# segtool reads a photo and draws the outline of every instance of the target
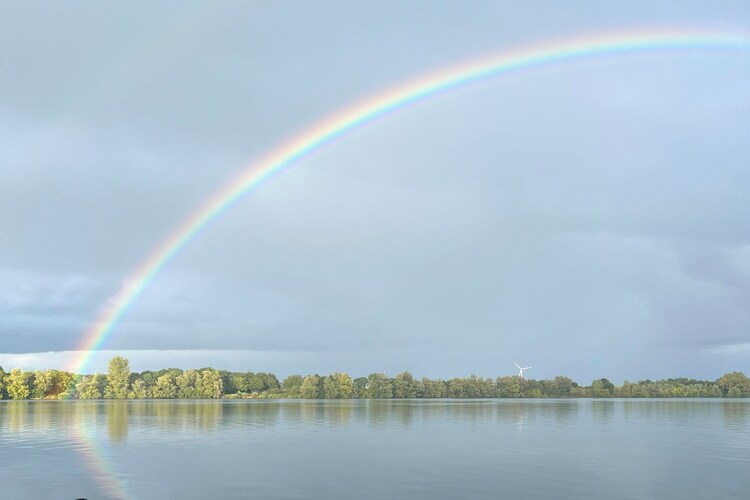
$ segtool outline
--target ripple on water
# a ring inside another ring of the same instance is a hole
[[[558,498],[743,498],[750,485],[747,465],[750,458],[750,401],[658,400],[400,400],[396,401],[228,401],[47,402],[0,405],[0,444],[4,457],[0,480],[7,498],[49,498],[52,486],[74,499],[83,488],[105,498],[130,488],[135,498],[191,498],[244,496],[250,490],[258,498],[371,498],[488,498],[524,496]],[[40,462],[49,480],[37,481]]]

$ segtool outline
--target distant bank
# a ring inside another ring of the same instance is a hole
[[[158,371],[130,372],[128,359],[117,356],[110,360],[107,374],[77,374],[56,370],[24,371],[16,368],[6,373],[0,366],[0,399],[204,399],[237,398],[280,399],[286,398],[327,399],[474,398],[700,398],[731,398],[750,397],[750,379],[741,372],[730,372],[713,381],[678,378],[654,381],[623,382],[619,387],[605,378],[594,379],[587,387],[563,375],[547,380],[524,379],[514,376],[484,378],[473,375],[463,378],[442,379],[416,378],[406,371],[392,377],[382,373],[373,373],[366,377],[352,378],[349,374],[338,372],[328,375],[290,375],[280,382],[274,374],[261,372],[233,372],[211,368],[184,370],[169,367]]]

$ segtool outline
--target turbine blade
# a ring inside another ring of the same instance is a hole
[[[514,362],[515,366],[520,369],[522,368],[518,365],[518,364]]]

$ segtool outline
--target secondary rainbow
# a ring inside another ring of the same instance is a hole
[[[85,332],[70,369],[73,373],[84,373],[92,354],[100,349],[128,308],[165,265],[203,228],[235,203],[245,194],[273,176],[289,168],[305,156],[347,134],[368,122],[439,94],[489,78],[521,70],[583,59],[649,51],[702,50],[733,50],[742,52],[750,49],[750,34],[738,31],[678,28],[659,28],[634,32],[612,33],[567,40],[502,52],[425,75],[370,97],[323,120],[282,144],[261,160],[250,165],[235,179],[208,199],[164,239],[138,266],[115,295],[109,299],[95,320]]]

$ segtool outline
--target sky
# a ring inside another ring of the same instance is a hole
[[[377,120],[327,145],[251,192],[204,229],[164,267],[123,316],[88,369],[103,371],[113,354],[127,355],[133,370],[202,367],[287,374],[344,371],[356,376],[377,372],[434,377],[511,375],[515,363],[534,367],[525,374],[535,379],[566,375],[584,384],[603,376],[615,381],[687,376],[712,380],[734,369],[750,373],[750,117],[750,52],[692,50],[631,54],[551,65],[481,81]],[[692,2],[680,0],[620,4],[536,2],[159,2],[99,3],[5,2],[0,13],[0,366],[30,369],[68,367],[100,311],[162,239],[211,195],[284,141],[344,108],[419,76],[491,54],[593,34],[636,31],[667,26],[750,31],[748,2]]]

